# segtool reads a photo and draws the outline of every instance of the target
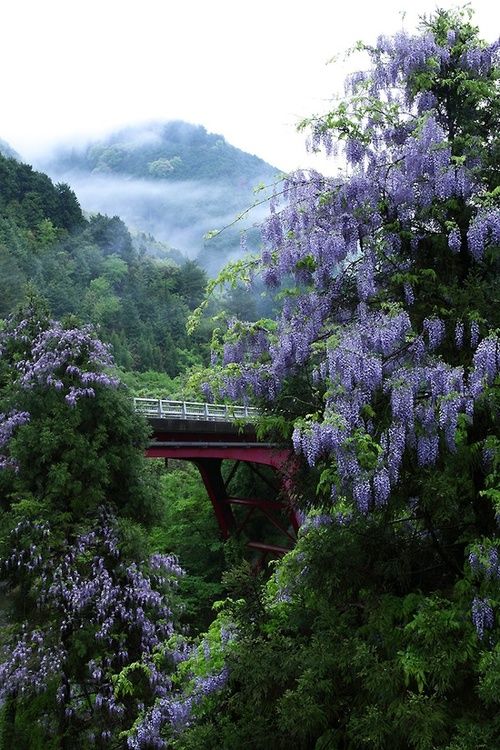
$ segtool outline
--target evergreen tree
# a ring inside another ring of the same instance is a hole
[[[126,734],[145,707],[170,694],[172,666],[183,657],[182,639],[172,646],[165,643],[174,633],[174,589],[182,572],[173,556],[156,553],[151,555],[145,529],[158,519],[158,498],[144,471],[142,455],[147,435],[145,425],[133,414],[131,400],[111,371],[112,357],[90,328],[65,327],[51,320],[44,306],[32,296],[28,308],[8,322],[0,337],[0,530],[0,570],[6,595],[6,619],[2,626],[3,651],[0,666],[0,699],[5,703],[3,715],[3,747],[49,748],[125,747]]]

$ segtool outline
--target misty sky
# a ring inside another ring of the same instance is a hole
[[[456,3],[445,0],[374,0],[367,2],[304,0],[121,0],[3,0],[1,9],[2,37],[0,52],[2,114],[0,136],[28,159],[53,142],[96,135],[123,125],[153,120],[184,119],[223,134],[229,142],[286,170],[311,164],[312,157],[305,153],[304,136],[295,133],[295,123],[311,113],[324,111],[332,94],[341,90],[345,69],[343,61],[326,66],[327,61],[360,39],[372,42],[379,33],[389,33],[402,27],[413,30],[419,14],[431,12],[435,7],[455,7]],[[491,0],[474,0],[475,18],[483,36],[491,42],[500,32],[500,4]]]

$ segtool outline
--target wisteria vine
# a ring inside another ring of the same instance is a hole
[[[410,451],[422,468],[436,464],[442,449],[453,451],[460,419],[471,420],[478,400],[500,372],[500,338],[484,321],[435,309],[424,318],[415,303],[420,271],[434,274],[433,263],[456,269],[480,263],[500,245],[500,207],[491,199],[484,199],[488,187],[482,175],[481,151],[473,133],[469,140],[455,137],[457,126],[440,92],[440,81],[456,70],[471,88],[479,81],[493,89],[500,44],[486,46],[452,29],[445,36],[426,27],[423,34],[379,38],[375,46],[364,48],[372,60],[371,70],[351,75],[345,84],[349,99],[334,111],[311,122],[313,148],[325,147],[327,154],[343,145],[346,176],[329,178],[314,172],[295,172],[285,179],[282,200],[274,199],[262,231],[260,273],[269,290],[281,288],[284,295],[277,323],[230,321],[224,340],[214,351],[211,387],[230,399],[258,398],[271,403],[290,377],[309,367],[318,392],[324,394],[322,413],[296,420],[292,444],[311,467],[323,460],[334,461],[338,480],[331,487],[333,500],[340,492],[352,497],[362,513],[385,504],[400,478],[404,458]],[[361,455],[360,446],[370,442],[376,459],[369,464]]]

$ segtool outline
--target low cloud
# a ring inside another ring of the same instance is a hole
[[[209,181],[174,182],[165,180],[139,179],[123,176],[72,172],[68,173],[50,174],[54,180],[68,183],[75,192],[82,207],[86,212],[120,216],[132,231],[150,233],[157,239],[180,250],[190,258],[196,258],[203,251],[206,233],[232,224],[240,213],[253,204],[254,196],[250,190],[247,204],[241,205],[235,198],[233,189],[225,183]],[[233,257],[239,254],[239,233],[262,219],[265,214],[265,207],[259,206],[252,210],[228,233],[232,236],[224,241],[225,253]]]

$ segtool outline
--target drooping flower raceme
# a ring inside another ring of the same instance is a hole
[[[68,405],[74,405],[79,398],[94,396],[94,386],[116,387],[118,382],[117,378],[110,376],[106,370],[114,365],[109,346],[101,342],[96,336],[92,326],[88,325],[78,328],[64,328],[58,321],[49,321],[44,325],[37,325],[28,318],[18,323],[10,321],[5,331],[0,333],[0,356],[6,356],[11,348],[16,350],[15,367],[18,373],[17,384],[24,389],[30,389],[36,386],[45,386],[64,392]],[[34,327],[35,331],[31,336],[27,333]]]
[[[14,459],[3,453],[3,451],[8,445],[16,429],[21,426],[29,422],[30,416],[28,412],[24,411],[13,410],[6,414],[0,414],[0,470],[8,467],[16,469],[17,465]]]
[[[485,630],[488,630],[492,628],[494,624],[494,615],[490,600],[486,598],[475,597],[472,603],[472,619],[479,638],[483,639],[485,635]]]

